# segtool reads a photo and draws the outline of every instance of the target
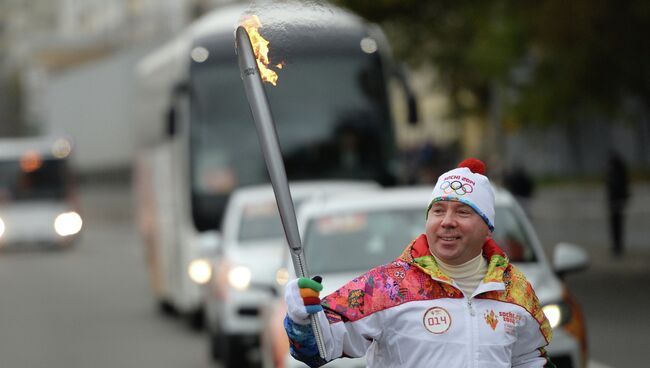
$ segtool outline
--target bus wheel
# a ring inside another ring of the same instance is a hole
[[[222,350],[221,346],[223,343],[223,339],[218,333],[213,331],[212,329],[208,328],[208,338],[210,357],[215,361],[221,360],[222,356]]]
[[[160,313],[164,316],[169,317],[175,317],[178,315],[178,311],[176,309],[169,301],[162,299],[158,301],[158,309]]]
[[[209,336],[211,358],[216,361],[220,361],[223,367],[228,368],[237,368],[248,367],[247,351],[247,347],[243,340],[237,336],[230,335],[230,336],[210,331]]]
[[[186,322],[189,328],[194,331],[201,331],[204,326],[204,313],[202,308],[198,308],[200,309],[190,312],[185,316]]]

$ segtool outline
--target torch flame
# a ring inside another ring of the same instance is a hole
[[[268,48],[269,43],[259,32],[259,28],[262,26],[259,18],[255,15],[244,18],[241,25],[245,28],[249,36],[254,52],[262,80],[270,83],[275,86],[277,83],[278,77],[277,73],[268,67],[270,62],[268,57],[269,47]],[[281,69],[281,64],[277,64],[278,69]]]

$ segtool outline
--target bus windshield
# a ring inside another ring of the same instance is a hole
[[[0,200],[13,201],[28,200],[59,199],[65,197],[66,193],[65,168],[65,161],[58,159],[45,159],[36,166],[27,169],[21,166],[20,160],[6,160],[0,161]]]
[[[389,117],[384,79],[379,55],[367,55],[360,52],[356,54],[333,53],[326,56],[311,54],[292,58],[292,63],[280,69],[277,86],[265,85],[275,122],[289,179],[321,179],[328,178],[374,180],[386,185],[393,182],[389,167],[393,164],[394,148],[393,127]],[[267,172],[237,63],[217,61],[193,64],[191,76],[190,123],[192,165],[191,180],[194,202],[205,207],[205,198],[229,194],[235,186],[256,184],[268,181]]]

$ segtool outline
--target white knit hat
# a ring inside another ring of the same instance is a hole
[[[443,174],[439,177],[431,196],[427,213],[434,202],[443,201],[459,201],[471,207],[475,212],[481,216],[492,232],[494,230],[495,212],[494,205],[495,197],[493,188],[489,180],[485,175],[485,165],[482,161],[472,158],[468,158],[459,164],[458,167]]]

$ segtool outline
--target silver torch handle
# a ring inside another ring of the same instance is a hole
[[[271,181],[282,223],[290,250],[294,267],[298,277],[308,277],[308,273],[301,242],[294,208],[276,131],[267,96],[265,92],[248,33],[244,27],[239,26],[236,31],[237,50],[239,66],[246,94],[256,127],[264,157]],[[316,340],[319,352],[321,358],[326,359],[322,334],[315,315],[310,315],[311,324]]]

